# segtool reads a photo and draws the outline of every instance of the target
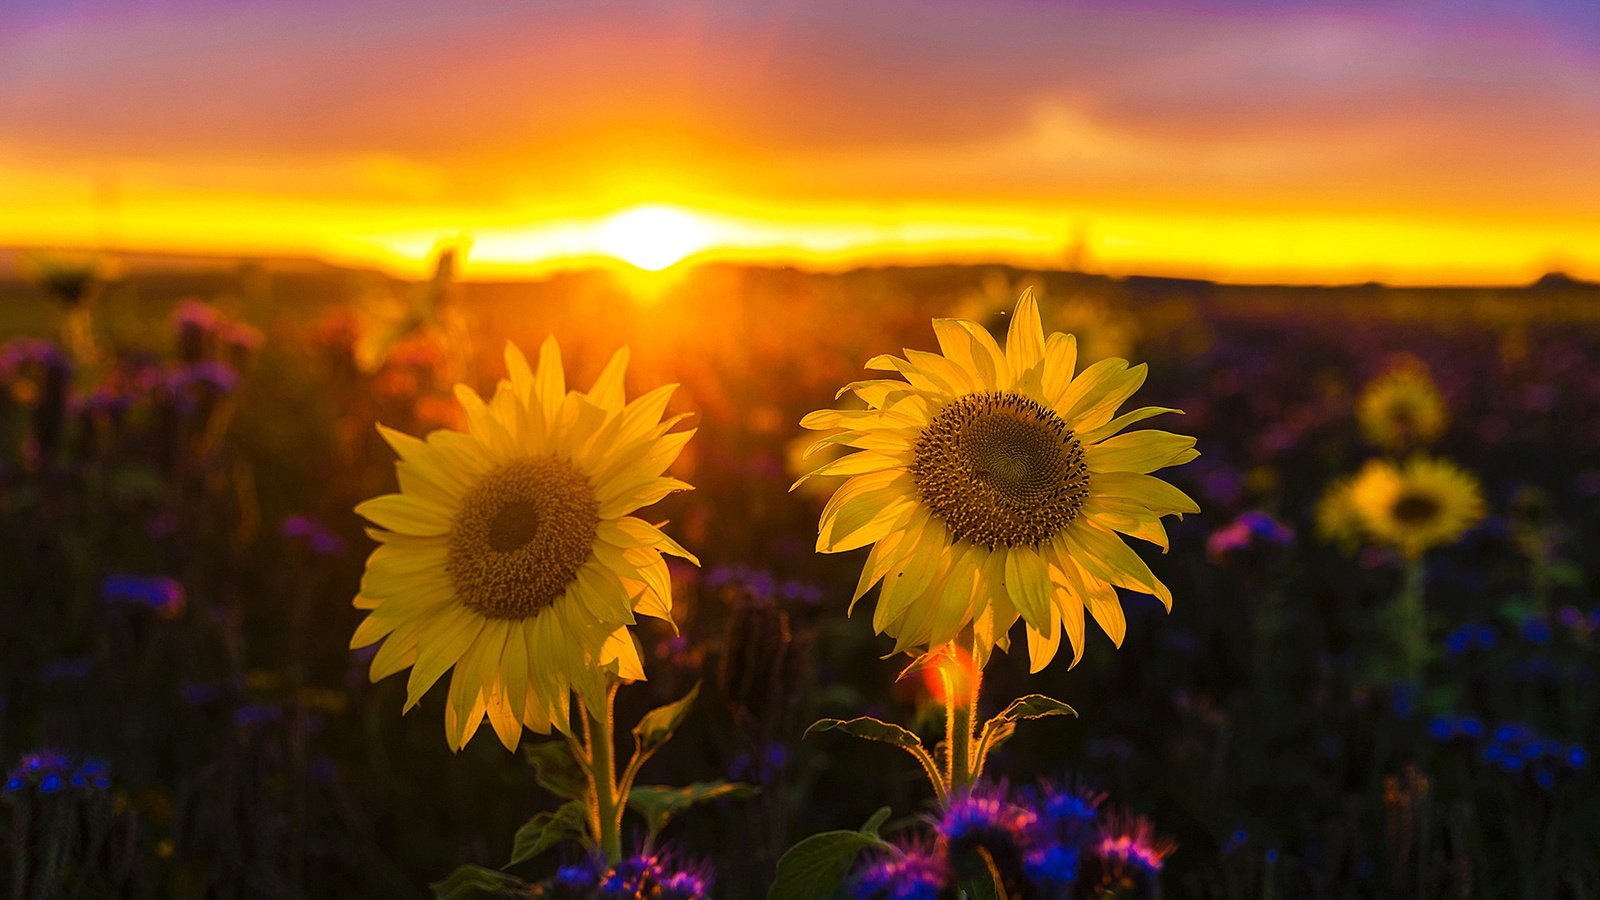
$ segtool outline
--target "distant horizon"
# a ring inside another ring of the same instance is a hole
[[[1492,282],[1396,282],[1377,280],[1308,282],[1227,280],[1196,275],[1152,270],[1109,272],[1063,265],[1032,265],[998,259],[948,260],[866,260],[826,265],[789,261],[750,259],[687,259],[660,271],[648,271],[614,258],[556,260],[536,270],[459,270],[454,278],[461,283],[493,285],[542,282],[565,276],[615,275],[648,281],[674,279],[698,269],[728,268],[773,271],[791,270],[810,275],[838,275],[864,271],[903,269],[1009,269],[1019,272],[1052,273],[1118,281],[1138,280],[1188,282],[1229,288],[1356,289],[1372,287],[1401,290],[1508,290],[1541,288],[1553,280],[1579,289],[1600,288],[1600,282],[1556,267],[1524,281]],[[243,252],[149,248],[108,250],[66,246],[21,246],[0,244],[0,280],[27,281],[18,263],[26,253],[65,259],[108,261],[115,267],[133,264],[140,274],[167,274],[227,270],[246,263],[293,264],[343,271],[372,273],[401,282],[423,281],[433,272],[434,256],[416,271],[395,271],[375,262],[331,258],[313,251]]]

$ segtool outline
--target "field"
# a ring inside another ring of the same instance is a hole
[[[369,681],[374,648],[349,649],[364,612],[352,606],[373,543],[354,507],[397,488],[393,454],[374,424],[415,435],[465,425],[451,385],[494,391],[508,339],[532,357],[548,334],[559,339],[569,386],[589,386],[617,346],[631,347],[627,397],[680,383],[666,411],[699,430],[669,473],[694,485],[642,513],[700,558],[671,564],[676,630],[642,617],[635,629],[648,679],[622,688],[619,728],[701,686],[675,738],[640,770],[641,785],[733,781],[753,786],[684,810],[661,830],[670,858],[725,897],[764,897],[786,849],[815,832],[855,829],[886,805],[889,842],[933,841],[934,796],[915,762],[892,747],[806,727],[819,718],[869,716],[909,726],[932,748],[945,727],[939,684],[872,630],[872,594],[845,616],[867,551],[817,554],[818,516],[839,478],[789,488],[805,471],[803,415],[826,407],[876,354],[936,349],[931,319],[959,315],[1002,335],[1023,288],[1037,293],[1045,331],[1077,334],[1080,367],[1109,356],[1150,364],[1138,403],[1183,409],[1150,425],[1196,437],[1200,458],[1161,473],[1202,510],[1168,522],[1170,552],[1130,541],[1174,595],[1170,615],[1149,595],[1123,591],[1127,635],[1118,649],[1091,619],[1081,663],[1067,649],[1034,675],[1020,633],[988,666],[978,707],[986,717],[1025,693],[1060,698],[1078,714],[1022,721],[985,770],[1021,810],[1062,789],[1087,800],[1102,832],[1144,848],[1097,888],[1083,868],[1073,888],[1012,888],[1020,896],[1321,897],[1600,897],[1597,667],[1600,500],[1600,288],[1553,277],[1525,289],[1276,288],[981,267],[882,268],[831,274],[718,265],[646,276],[594,270],[525,283],[409,282],[328,267],[246,262],[204,270],[141,268],[94,286],[70,313],[62,286],[0,281],[0,759],[9,771],[0,825],[0,883],[16,897],[411,897],[463,865],[502,868],[523,823],[562,804],[535,781],[531,730],[509,754],[486,727],[457,754],[444,741],[444,685],[404,716],[405,676]],[[1399,365],[1426,370],[1449,418],[1428,449],[1481,481],[1486,516],[1418,555],[1341,529],[1318,509],[1331,485],[1392,454],[1365,437],[1356,413],[1364,387]],[[509,868],[503,896],[555,896],[583,853],[573,841]],[[646,834],[645,818],[627,815],[621,832],[630,845]]]

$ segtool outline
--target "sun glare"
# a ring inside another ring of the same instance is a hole
[[[641,206],[618,213],[601,222],[596,235],[598,250],[646,271],[660,271],[709,246],[712,238],[709,228],[704,220],[684,210],[663,206]]]

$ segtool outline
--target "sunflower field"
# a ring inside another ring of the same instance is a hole
[[[1600,288],[1558,278],[1520,289],[1276,288],[972,266],[861,269],[838,274],[715,264],[637,279],[597,270],[521,282],[459,282],[447,250],[431,279],[411,283],[354,269],[255,262],[194,271],[59,265],[0,286],[0,897],[31,898],[1002,898],[1600,898],[1599,564],[1587,549],[1600,541]]]

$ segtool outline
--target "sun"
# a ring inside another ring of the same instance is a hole
[[[649,205],[631,208],[611,216],[599,223],[596,238],[598,250],[646,271],[660,271],[680,261],[691,254],[706,249],[711,243],[711,230],[704,219],[684,210],[669,206]]]

